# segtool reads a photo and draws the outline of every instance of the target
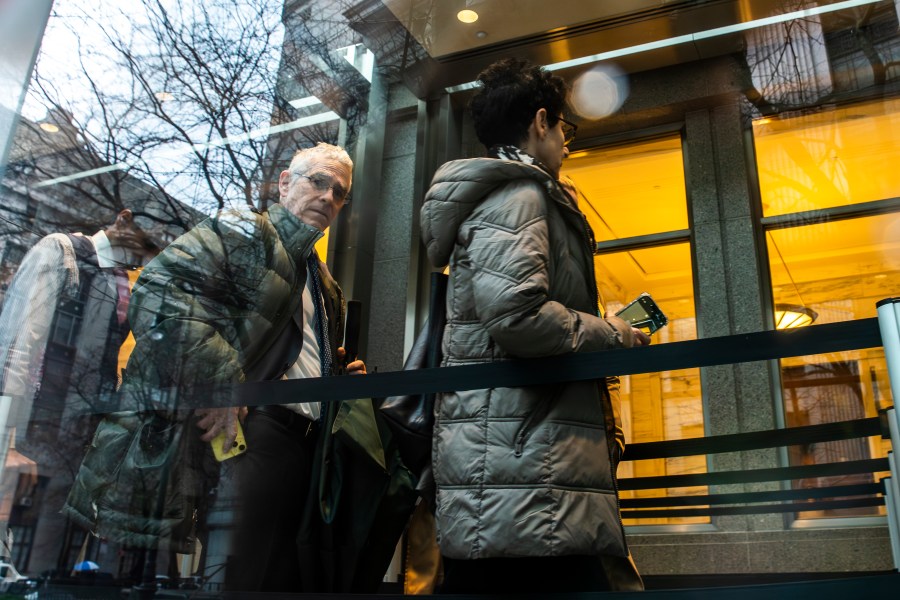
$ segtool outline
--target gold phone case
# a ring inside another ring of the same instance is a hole
[[[210,443],[215,457],[219,462],[238,456],[246,451],[247,447],[243,431],[240,422],[237,422],[237,435],[231,449],[227,452],[223,452],[223,444],[225,436],[224,432],[219,433]]]

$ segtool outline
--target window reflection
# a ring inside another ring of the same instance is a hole
[[[786,427],[796,427],[852,420],[877,416],[879,410],[891,405],[883,350],[879,349],[839,353],[781,360],[781,368]],[[817,443],[789,447],[789,459],[792,466],[845,462],[884,457],[890,448],[889,440],[876,437]],[[797,489],[868,483],[876,481],[887,473],[876,476],[866,473],[792,480],[792,488]],[[874,515],[884,514],[884,506],[803,512],[796,514],[800,518],[813,518]]]
[[[652,338],[654,344],[697,339],[690,250],[688,243],[667,246],[600,255],[595,258],[598,280],[607,311],[614,313],[641,292],[649,292],[669,318],[669,324],[655,333]],[[635,443],[701,437],[705,435],[699,368],[621,376],[621,413],[626,443]],[[626,462],[619,465],[618,476],[622,478],[701,473],[707,472],[705,455]],[[701,495],[707,493],[706,486],[681,489],[622,491],[622,498],[655,497],[669,495]],[[676,524],[709,522],[705,517],[659,519],[629,519],[624,522],[629,525]]]

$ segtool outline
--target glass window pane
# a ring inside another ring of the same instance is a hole
[[[653,344],[696,339],[696,326],[690,250],[689,244],[682,244],[597,255],[595,262],[602,300],[607,311],[614,313],[640,293],[649,291],[669,319],[669,324],[653,335]],[[703,437],[704,427],[699,369],[678,370],[621,377],[621,415],[626,443],[633,443]],[[620,478],[670,475],[706,472],[706,460],[704,456],[623,462],[617,471]],[[706,486],[682,489],[622,491],[622,498],[641,498],[671,495],[699,495],[708,493]],[[702,523],[709,522],[707,517],[657,519],[626,519],[625,524],[632,525]]]
[[[696,339],[695,309],[690,249],[689,243],[678,244],[605,254],[595,256],[595,265],[600,294],[606,310],[614,314],[642,292],[649,292],[669,320],[669,324],[653,335],[653,343]]]
[[[900,149],[896,134],[900,127],[900,100],[895,99],[849,105],[838,108],[819,110],[806,115],[781,118],[763,118],[753,121],[753,128],[760,188],[764,217],[900,197]]]
[[[896,295],[896,284],[900,271],[900,214],[876,216],[825,222],[767,231],[766,235],[777,328],[786,327],[791,320],[784,315],[807,315],[806,323],[822,324],[876,317],[876,301]],[[870,417],[893,403],[888,381],[883,349],[874,349],[786,359],[780,361],[786,427],[794,427]],[[885,457],[888,449],[886,441],[875,437],[869,439],[822,443],[787,449],[790,465],[820,464]],[[826,487],[873,482],[872,474],[802,479],[791,482],[794,488]],[[883,507],[797,512],[798,519],[874,515],[883,514]]]
[[[766,234],[774,301],[776,305],[800,305],[814,310],[817,315],[814,323],[827,323],[874,317],[876,313],[875,302],[885,298],[895,296],[900,275],[900,213],[828,222],[770,231]]]
[[[795,427],[845,421],[877,416],[878,412],[892,404],[883,348],[785,359],[781,361],[781,368],[786,427]],[[833,463],[883,458],[890,449],[890,442],[879,436],[788,447],[789,462],[792,466]],[[876,475],[866,473],[792,480],[792,488],[799,489],[872,483],[889,474]],[[884,506],[798,512],[798,518],[846,517],[884,514]]]
[[[606,241],[643,235],[685,229],[688,225],[683,160],[680,137],[674,136],[626,145],[573,153],[563,164],[562,176],[570,176],[582,194],[581,204],[598,241]]]

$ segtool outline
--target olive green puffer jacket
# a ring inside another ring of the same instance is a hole
[[[532,556],[627,554],[611,460],[613,429],[609,397],[604,381],[583,381],[536,387],[502,388],[441,394],[438,399],[433,444],[433,465],[437,489],[437,524],[441,554],[456,559]],[[633,332],[620,318],[599,318],[591,233],[585,219],[550,175],[538,167],[514,161],[487,158],[452,161],[438,169],[421,211],[422,235],[434,267],[450,266],[443,364],[449,366],[600,350],[633,345]]]
[[[264,213],[246,210],[225,213],[205,221],[176,240],[146,267],[135,285],[128,316],[137,342],[128,362],[120,396],[124,410],[107,416],[98,428],[62,512],[102,536],[133,546],[168,548],[189,554],[193,549],[195,523],[219,471],[208,444],[202,443],[188,411],[178,409],[179,400],[207,385],[279,378],[293,361],[286,359],[280,372],[256,367],[273,359],[266,353],[297,312],[306,278],[306,257],[322,233],[297,218],[278,203]],[[342,293],[323,264],[319,264],[333,354],[343,330],[344,307]]]

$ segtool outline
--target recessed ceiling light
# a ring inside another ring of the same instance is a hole
[[[475,36],[479,39],[483,39],[487,37],[487,32],[482,30],[480,30],[476,32]]]
[[[457,17],[459,21],[469,24],[477,21],[479,17],[475,11],[469,9],[465,9],[457,12]]]
[[[56,133],[60,130],[58,126],[52,123],[44,122],[45,123],[40,123],[39,127],[46,132],[52,133]]]
[[[174,96],[170,93],[165,91],[161,91],[154,94],[157,100],[161,102],[165,102],[173,100]]]

